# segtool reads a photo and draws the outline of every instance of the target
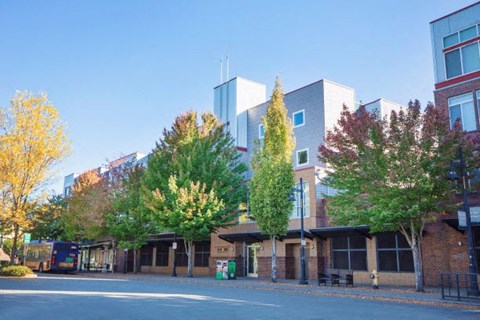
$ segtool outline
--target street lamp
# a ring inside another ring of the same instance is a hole
[[[173,254],[173,264],[172,277],[177,277],[176,268],[176,263],[177,265],[176,258],[176,252],[177,246],[176,237],[176,233],[174,233],[174,240],[172,244]]]
[[[292,188],[290,198],[289,196],[290,201],[296,201],[295,197],[293,196],[293,192],[301,193],[300,194],[300,200],[301,222],[301,245],[300,249],[301,265],[301,278],[299,282],[299,284],[305,285],[303,284],[308,284],[307,280],[306,282],[306,275],[305,252],[305,246],[306,244],[304,236],[304,195],[303,180],[304,179],[300,178],[300,188]]]
[[[468,251],[469,259],[470,287],[474,295],[478,295],[478,290],[477,275],[478,271],[476,254],[474,246],[473,234],[471,220],[470,206],[468,202],[467,184],[467,180],[471,178],[466,171],[467,167],[466,166],[464,156],[463,149],[460,145],[459,150],[459,160],[451,163],[451,166],[448,174],[447,179],[453,181],[458,181],[461,179],[462,183],[463,205],[465,216],[467,235]],[[458,176],[455,167],[460,168],[460,176]]]

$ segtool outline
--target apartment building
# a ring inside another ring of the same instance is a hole
[[[430,23],[435,79],[435,89],[434,93],[436,106],[446,109],[450,117],[450,122],[452,126],[458,118],[461,122],[464,130],[468,132],[477,132],[480,128],[479,116],[480,98],[480,1],[435,20]]]
[[[480,126],[480,1],[471,5],[446,15],[431,22],[430,26],[434,68],[434,82],[435,86],[434,95],[436,106],[442,108],[448,113],[451,127],[459,120],[464,131],[469,135],[478,137]],[[426,259],[434,259],[435,272],[468,272],[467,238],[464,232],[466,224],[465,213],[459,211],[439,220],[445,223],[428,226],[433,229],[426,232],[435,235],[443,235],[439,242],[444,244],[441,248],[438,243],[435,251],[433,249]],[[469,199],[475,246],[477,254],[477,264],[480,270],[480,262],[478,258],[480,254],[480,202],[478,195],[471,195]]]

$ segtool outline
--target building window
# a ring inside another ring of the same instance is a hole
[[[303,126],[305,123],[305,114],[304,110],[300,110],[302,111],[294,112],[292,116],[293,120],[293,124],[294,128],[297,127]]]
[[[335,237],[331,239],[331,247],[332,265],[334,269],[359,270],[367,270],[367,256],[366,241],[365,237],[361,236],[353,236],[349,237]]]
[[[475,112],[474,108],[473,97],[471,93],[470,93],[459,96],[448,98],[448,100],[450,123],[452,129],[457,119],[461,122],[463,130],[466,131],[472,131],[477,129],[476,122]]]
[[[377,248],[378,270],[381,271],[406,272],[414,272],[413,257],[411,248],[403,235],[399,233],[383,233],[376,236],[377,242]]]
[[[466,41],[473,38],[477,36],[477,26],[472,26],[472,27],[465,29],[459,32],[460,38],[460,42]]]
[[[462,52],[462,57],[463,73],[469,73],[480,69],[480,57],[479,44],[480,43],[476,42],[465,46],[461,48]]]
[[[479,114],[480,116],[480,90],[476,92],[477,104],[477,106]]]
[[[477,32],[477,26],[475,25],[450,35],[443,38],[443,44],[444,48],[446,48],[471,39],[475,37],[479,34],[480,29]],[[480,24],[479,27],[480,28]]]
[[[264,126],[265,125],[261,124],[259,126],[259,139],[263,139],[264,137],[265,132],[264,130]]]
[[[308,153],[308,148],[306,149],[298,150],[296,153],[296,158],[297,166],[309,164]]]
[[[480,270],[480,227],[475,227],[473,228],[472,228],[474,240],[474,247],[476,251],[477,263],[477,270]]]
[[[446,74],[447,78],[450,78],[475,71],[480,70],[480,53],[479,42],[475,42],[445,53],[445,58]]]
[[[168,245],[164,243],[161,243],[157,245],[156,258],[156,266],[168,266],[169,252],[169,247]]]
[[[183,242],[177,242],[176,257],[176,265],[180,267],[184,267],[188,266],[188,255],[187,257],[185,246]]]
[[[310,215],[310,205],[309,207],[310,200],[309,196],[310,194],[309,187],[309,183],[307,182],[303,182],[303,186],[304,208],[304,217],[309,217]],[[294,192],[295,199],[293,209],[291,214],[291,218],[300,218],[301,216],[301,199],[300,192]],[[300,185],[299,183],[294,187],[298,190],[300,189]]]
[[[153,259],[152,261],[153,255],[153,247],[151,246],[145,246],[141,248],[140,257],[140,265],[148,266],[152,266]]]
[[[197,267],[208,267],[209,265],[210,249],[210,243],[208,242],[197,242],[199,243],[195,243],[195,249],[194,266]]]

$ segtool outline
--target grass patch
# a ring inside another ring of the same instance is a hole
[[[14,265],[10,266],[6,266],[1,268],[0,271],[0,276],[20,277],[24,277],[25,276],[33,273],[31,269],[25,266],[19,266]]]

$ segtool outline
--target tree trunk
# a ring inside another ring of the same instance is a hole
[[[17,246],[19,231],[19,225],[17,224],[15,224],[14,231],[13,245],[12,246],[10,258],[10,263],[13,264],[15,260],[15,258],[17,254]]]
[[[423,274],[421,256],[420,244],[420,240],[418,236],[416,235],[412,235],[412,250],[414,266],[415,276],[415,287],[417,292],[422,292],[424,291],[423,286]]]
[[[187,277],[193,277],[193,266],[192,255],[193,241],[189,240],[184,242],[186,247],[186,251],[188,260]]]
[[[133,273],[136,274],[137,272],[137,249],[133,249],[135,250],[132,250],[134,255],[134,260],[133,258],[134,262],[133,260],[134,263],[133,268]]]
[[[273,282],[277,282],[277,277],[276,258],[276,238],[274,237],[272,237],[272,266],[271,281]]]

